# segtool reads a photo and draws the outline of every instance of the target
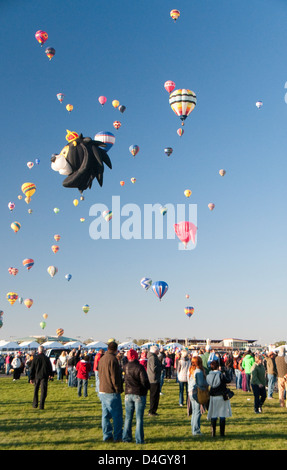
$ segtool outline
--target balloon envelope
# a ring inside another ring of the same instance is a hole
[[[169,156],[172,154],[173,150],[172,148],[168,147],[166,149],[165,147],[165,151],[164,149],[166,155]]]
[[[174,9],[170,11],[170,14],[171,18],[175,21],[179,18],[180,14],[180,11],[176,9]]]
[[[35,37],[37,41],[38,41],[41,46],[46,42],[48,38],[48,34],[45,31],[39,30],[35,33]]]
[[[48,314],[44,313],[46,314],[43,314],[43,318],[46,319],[48,318]]]
[[[65,277],[67,280],[67,281],[71,281],[70,280],[72,277],[72,275],[70,274],[66,274]]]
[[[117,131],[121,126],[121,122],[119,121],[114,121],[113,125]]]
[[[44,321],[40,322],[40,326],[43,330],[46,326],[46,322],[42,322]]]
[[[16,233],[20,230],[21,226],[22,225],[18,222],[16,221],[12,223],[11,226],[12,230]]]
[[[185,307],[184,312],[185,310],[185,314],[189,317],[191,317],[193,315],[194,311],[194,307]]]
[[[106,103],[107,99],[105,96],[100,96],[98,99],[99,102],[102,106]]]
[[[30,308],[33,304],[33,300],[31,299],[26,299],[25,298],[24,303],[27,308]]]
[[[56,335],[59,337],[63,335],[64,334],[64,330],[62,328],[58,328],[56,331]]]
[[[54,57],[55,53],[56,52],[54,48],[50,47],[49,47],[47,48],[46,48],[45,52],[47,56],[49,59],[50,60]]]
[[[59,250],[59,246],[57,245],[52,245],[52,247],[51,248],[54,253],[57,253]]]
[[[169,97],[169,103],[172,109],[178,117],[180,117],[183,125],[185,120],[196,106],[197,100],[196,96],[194,92],[188,89],[179,89],[172,92]]]
[[[56,95],[59,102],[62,103],[64,99],[65,95],[63,93],[59,93]]]
[[[86,314],[87,314],[90,308],[89,305],[85,304],[82,308],[83,312]]]
[[[11,202],[9,202],[8,205],[9,210],[12,211],[15,207],[15,203]]]
[[[24,267],[28,269],[26,270],[30,270],[33,266],[34,264],[34,260],[32,259],[24,259],[23,262],[22,261]]]
[[[112,106],[116,108],[118,107],[120,103],[119,102],[118,100],[113,100],[112,102]]]
[[[185,189],[184,194],[186,197],[190,197],[192,193],[192,191],[190,190],[186,190]]]
[[[137,145],[131,145],[129,148],[130,153],[134,156],[139,152],[139,146]]]
[[[174,229],[176,234],[180,240],[185,246],[185,248],[190,240],[195,244],[195,238],[197,230],[197,227],[192,223],[188,221],[184,221],[186,222],[181,222],[177,224],[174,224]]]
[[[54,277],[55,275],[58,271],[58,269],[54,266],[50,266],[47,268],[47,272],[51,275],[49,276]]]
[[[152,283],[152,279],[145,277],[141,279],[140,283],[142,287],[146,290],[147,290],[151,287]]]
[[[24,183],[21,187],[21,189],[25,196],[29,198],[35,193],[36,189],[36,187],[34,183],[32,183],[26,182],[28,183]]]
[[[222,170],[219,170],[219,174],[222,176],[223,176],[227,173],[226,172],[224,169],[220,169]]]
[[[12,306],[18,298],[18,294],[14,292],[8,292],[6,295],[6,297],[8,301]]]
[[[105,212],[104,210],[102,214],[103,218],[107,221],[109,221],[113,218],[112,217],[113,214],[111,210],[106,210]]]
[[[164,87],[168,93],[171,93],[175,88],[175,84],[174,82],[169,80],[170,81],[166,81],[164,85]]]
[[[61,237],[59,234],[55,234],[54,237],[55,241],[59,241]]]
[[[152,283],[152,289],[153,291],[157,296],[161,301],[162,298],[166,293],[168,289],[168,285],[166,282],[162,281],[156,281],[153,285]]]
[[[101,131],[94,136],[94,140],[102,142],[107,145],[103,146],[104,150],[109,151],[112,146],[114,145],[115,141],[115,137],[111,132],[105,131]]]
[[[210,203],[209,202],[208,207],[211,211],[215,208],[215,204],[214,203]]]

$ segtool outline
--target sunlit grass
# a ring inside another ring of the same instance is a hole
[[[0,377],[1,408],[0,425],[0,450],[157,450],[213,450],[217,449],[234,450],[286,450],[286,426],[287,408],[279,408],[278,393],[273,400],[266,400],[262,414],[255,414],[253,410],[253,394],[237,390],[231,402],[233,416],[227,420],[225,438],[211,438],[210,423],[206,417],[206,413],[202,415],[201,423],[202,437],[196,438],[191,435],[190,419],[187,415],[185,406],[180,408],[178,402],[178,384],[173,380],[165,382],[158,410],[159,417],[148,417],[149,394],[145,414],[145,445],[138,445],[131,443],[106,443],[102,442],[101,417],[101,404],[95,392],[94,378],[90,378],[87,398],[77,396],[77,389],[68,387],[66,383],[55,381],[49,383],[45,410],[32,409],[33,387],[23,375],[16,383],[9,377]]]

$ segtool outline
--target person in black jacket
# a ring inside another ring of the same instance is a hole
[[[32,363],[30,374],[30,383],[34,383],[34,387],[33,408],[38,408],[38,394],[40,387],[41,389],[40,402],[39,409],[44,409],[44,404],[47,396],[48,384],[48,379],[53,377],[53,372],[51,363],[49,358],[44,354],[44,350],[42,346],[39,346],[38,350],[38,354],[34,356]]]
[[[143,419],[146,402],[146,396],[150,386],[147,374],[145,368],[138,362],[138,353],[132,349],[128,351],[127,356],[128,362],[123,367],[125,379],[125,407],[126,413],[123,434],[123,442],[132,442],[132,423],[134,412],[136,412],[136,424],[135,439],[137,444],[144,444],[144,426]]]

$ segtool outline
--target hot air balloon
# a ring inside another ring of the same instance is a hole
[[[184,312],[185,310],[185,314],[189,317],[191,317],[193,315],[194,311],[194,307],[185,307]]]
[[[59,241],[61,238],[62,237],[58,234],[55,234],[54,237],[55,241]]]
[[[59,246],[57,245],[52,245],[52,247],[51,248],[54,253],[57,253],[59,250]]]
[[[32,169],[34,165],[34,163],[30,161],[26,163],[28,164],[27,165],[29,169]]]
[[[106,103],[107,99],[105,96],[100,96],[98,99],[99,102],[102,106]]]
[[[180,11],[176,9],[174,9],[170,11],[170,14],[171,18],[175,21],[179,18],[180,14]]]
[[[24,303],[27,308],[31,308],[31,307],[33,304],[33,300],[31,299],[26,299],[25,298]]]
[[[76,199],[74,199],[73,202],[74,206],[76,207],[79,203],[80,202]]]
[[[48,318],[48,314],[44,313],[43,316],[44,319],[47,319]]]
[[[23,298],[21,297],[19,297],[18,300],[21,305],[23,302]]]
[[[11,226],[12,230],[16,233],[20,230],[21,226],[22,225],[18,222],[16,221],[12,223]]]
[[[256,107],[259,109],[263,106],[263,102],[261,101],[257,101],[256,103]]]
[[[171,93],[175,88],[175,84],[174,82],[169,80],[170,81],[166,81],[164,85],[164,87],[168,93]]]
[[[55,275],[58,271],[58,269],[54,266],[50,266],[47,268],[47,272],[51,275],[49,276],[54,277]]]
[[[69,113],[73,110],[73,105],[69,104],[68,105],[67,103],[66,108]]]
[[[64,99],[65,95],[63,93],[59,93],[56,95],[59,102],[62,103]]]
[[[28,213],[31,214],[33,212],[32,209],[28,209]]]
[[[224,169],[220,169],[222,170],[219,170],[219,174],[222,176],[223,176],[227,173],[226,172]]]
[[[112,146],[114,145],[115,141],[115,137],[111,132],[105,131],[101,131],[94,136],[94,140],[97,141],[103,142],[105,145],[104,147],[103,145],[104,150],[109,151]]]
[[[54,48],[50,47],[46,48],[45,52],[47,56],[49,59],[50,61],[53,58],[56,52]]]
[[[85,220],[85,218],[80,218],[80,222],[84,222]]]
[[[12,306],[18,298],[18,294],[14,292],[8,292],[6,295],[6,297],[8,301]]]
[[[193,110],[196,106],[197,100],[196,96],[194,92],[188,89],[179,89],[172,92],[169,97],[169,103],[172,109],[175,113],[181,120],[183,126],[185,120]]]
[[[66,274],[65,277],[67,280],[67,281],[71,281],[70,280],[72,277],[72,275],[70,274]]]
[[[151,287],[152,283],[152,279],[145,277],[141,279],[140,283],[142,287],[146,290],[147,290]]]
[[[208,207],[211,211],[215,208],[215,204],[214,203],[210,203],[209,202]]]
[[[172,148],[168,147],[164,149],[164,151],[167,156],[170,156],[172,154],[173,150]]]
[[[152,289],[159,299],[160,301],[162,298],[166,293],[168,289],[168,285],[166,282],[162,281],[156,281],[156,282],[152,284]]]
[[[126,106],[122,105],[121,104],[118,108],[118,110],[122,113],[124,113],[125,109],[126,111]]]
[[[26,182],[28,183],[24,183],[21,187],[22,192],[23,192],[26,197],[27,198],[31,198],[34,193],[35,193],[36,189],[36,187],[34,183],[32,183]]]
[[[112,215],[113,215],[111,210],[105,210],[107,211],[103,211],[102,215],[103,217],[106,221],[110,221],[112,217]]]
[[[55,208],[53,209],[56,214],[58,214],[60,210],[59,208]]]
[[[22,195],[18,195],[18,199],[21,200],[22,199]]]
[[[190,240],[195,244],[195,235],[196,237],[197,228],[194,224],[188,221],[184,221],[186,222],[181,222],[177,224],[174,224],[174,229],[176,234],[185,247],[186,248]]]
[[[119,121],[114,121],[113,125],[116,130],[118,130],[121,126],[121,122]]]
[[[114,100],[112,101],[112,105],[114,108],[118,108],[119,104],[120,104],[118,100]]]
[[[165,207],[161,207],[160,211],[162,215],[165,215],[167,212],[167,208]]]
[[[177,130],[177,134],[181,137],[184,133],[184,129],[180,128]]]
[[[18,274],[18,270],[17,268],[9,267],[8,270],[9,274],[14,275],[12,276],[16,276]]]
[[[48,38],[48,34],[45,31],[39,30],[35,33],[35,37],[41,46],[46,42]]]
[[[43,330],[46,326],[46,322],[42,322],[44,321],[40,322],[40,326]]]
[[[86,314],[87,314],[90,308],[89,305],[85,304],[82,308],[83,312]]]
[[[15,207],[15,203],[11,202],[9,202],[8,205],[9,210],[12,211],[13,211]]]
[[[35,162],[37,165],[40,164],[40,159],[36,158],[35,161]]]
[[[129,148],[130,153],[134,156],[139,152],[139,146],[137,145],[131,145]]]
[[[134,184],[136,182],[136,178],[132,177],[131,180],[132,183]]]
[[[64,332],[65,331],[61,328],[59,328],[56,330],[56,334],[58,338],[59,337],[63,336]]]
[[[124,181],[120,181],[120,185],[123,186],[125,185],[125,182]]]
[[[190,197],[192,193],[192,191],[188,189],[184,191],[184,195],[187,197]]]
[[[22,263],[25,268],[27,268],[27,270],[29,270],[33,267],[34,263],[34,260],[32,259],[24,259]]]
[[[186,294],[185,296],[188,300],[190,296],[189,295],[189,294]]]

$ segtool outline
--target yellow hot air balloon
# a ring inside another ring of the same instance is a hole
[[[220,176],[224,176],[226,174],[226,170],[223,169],[219,170],[219,172]]]
[[[6,297],[10,304],[13,305],[18,298],[18,294],[14,292],[8,292],[6,295]]]
[[[184,194],[186,197],[190,197],[192,193],[192,191],[190,190],[186,190],[185,189]]]
[[[73,202],[74,206],[77,206],[79,203],[80,202],[76,199],[74,199]]]
[[[59,250],[59,246],[57,245],[52,245],[52,247],[51,248],[54,253],[57,253]]]
[[[73,105],[69,104],[68,105],[67,103],[66,108],[69,113],[73,110]]]
[[[16,221],[12,223],[11,226],[12,230],[16,233],[20,230],[21,226],[22,225],[18,222]]]
[[[27,308],[30,308],[33,304],[33,300],[31,299],[26,299],[25,298],[24,303]]]
[[[28,183],[24,183],[21,187],[22,192],[23,192],[26,197],[27,198],[31,198],[31,196],[35,193],[36,189],[36,187],[34,183],[32,183],[26,182]]]
[[[172,109],[175,113],[181,120],[183,126],[185,120],[194,109],[196,105],[197,101],[196,96],[194,92],[188,89],[179,89],[172,92],[169,97],[169,103]]]
[[[54,237],[55,241],[59,241],[61,237],[59,234],[55,234]]]
[[[64,330],[62,328],[58,328],[56,331],[57,336],[60,337],[64,334]]]
[[[117,108],[119,105],[120,104],[118,100],[113,100],[112,103],[113,107]]]

